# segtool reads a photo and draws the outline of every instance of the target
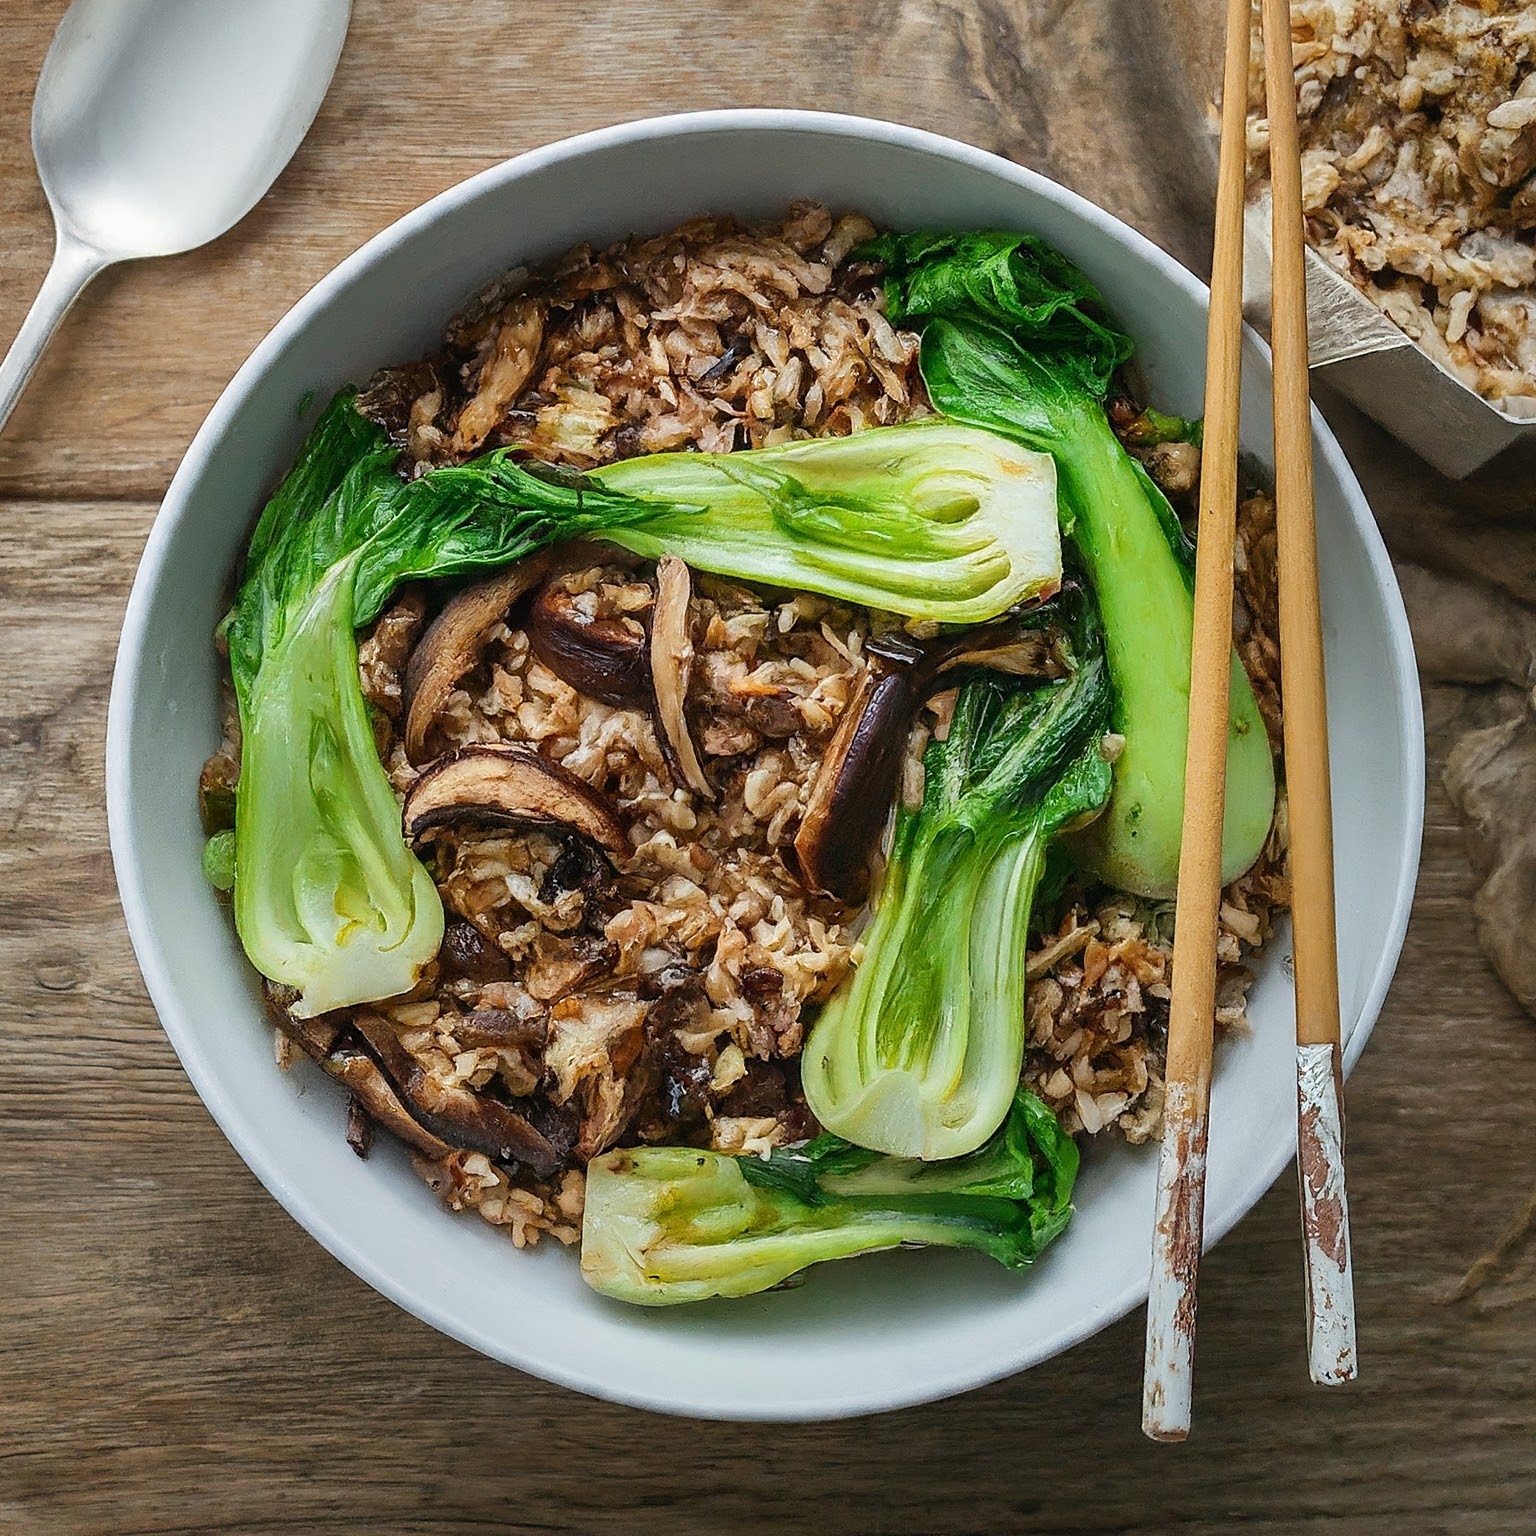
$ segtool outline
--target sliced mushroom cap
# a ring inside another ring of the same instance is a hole
[[[853,904],[867,895],[871,861],[899,786],[908,738],[918,711],[946,674],[963,667],[982,667],[1019,675],[1050,675],[1055,660],[1048,636],[1033,628],[1014,623],[989,626],[924,644],[897,633],[869,642],[877,665],[865,675],[843,715],[819,767],[793,847],[803,883]]]
[[[657,565],[650,645],[650,666],[662,746],[675,778],[708,801],[715,797],[691,737],[684,710],[694,656],[690,622],[691,577],[686,563],[674,555],[663,555]]]
[[[629,853],[625,824],[605,796],[530,748],[508,745],[467,747],[438,761],[421,774],[407,794],[403,810],[404,835],[413,843],[434,828],[462,823],[488,823],[496,825],[546,825],[570,828],[618,859]]]
[[[415,765],[428,759],[430,733],[448,697],[461,679],[479,663],[488,632],[522,596],[546,578],[555,557],[549,552],[539,552],[458,593],[437,616],[411,654],[403,682],[404,727],[403,742],[407,758]]]
[[[376,1063],[364,1052],[354,1046],[340,1048],[321,1063],[325,1071],[346,1085],[371,1120],[391,1132],[408,1145],[432,1158],[449,1156],[453,1148],[414,1119]]]
[[[546,583],[531,605],[525,627],[532,650],[542,663],[578,692],[617,707],[648,705],[652,691],[645,629],[635,620],[622,618],[595,618],[583,613],[574,596],[557,580]]]
[[[866,673],[842,716],[818,770],[794,844],[801,879],[808,887],[832,893],[848,903],[862,902],[868,890],[871,858],[895,798],[913,720],[923,698],[910,668]]]
[[[448,1146],[480,1152],[497,1160],[521,1162],[541,1178],[556,1172],[564,1161],[556,1147],[522,1115],[494,1098],[462,1087],[447,1087],[431,1077],[405,1048],[391,1023],[382,1016],[360,1008],[354,1016],[354,1024],[373,1057],[413,1119]]]

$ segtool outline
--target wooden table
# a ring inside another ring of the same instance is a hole
[[[1430,802],[1418,905],[1396,986],[1351,1087],[1351,1166],[1364,1379],[1328,1395],[1305,1384],[1295,1185],[1287,1175],[1205,1267],[1193,1441],[1155,1449],[1139,1435],[1140,1315],[1025,1376],[952,1401],[859,1423],[789,1428],[684,1424],[586,1400],[483,1359],[399,1312],[326,1255],[266,1196],[215,1128],[180,1070],[141,987],[116,903],[102,805],[103,722],[117,629],[137,556],[178,456],[235,367],[287,306],[360,241],[427,197],[504,156],[578,130],[653,112],[748,103],[839,108],[931,126],[1038,165],[1129,218],[1199,269],[1204,210],[1178,191],[1168,163],[1196,149],[1093,127],[1105,103],[1156,90],[1136,61],[1156,12],[1137,0],[636,0],[626,4],[356,0],[352,37],[315,130],[273,192],[235,232],[205,251],[107,275],[68,321],[0,445],[0,763],[3,1032],[0,1036],[0,1359],[0,1530],[7,1533],[260,1532],[918,1531],[1485,1533],[1536,1531],[1536,1305],[1531,1242],[1514,1228],[1533,1186],[1536,1029],[1502,990],[1475,946],[1468,898],[1475,885],[1437,770],[1457,722],[1489,706],[1478,691],[1429,688]],[[27,147],[31,88],[63,0],[14,0],[0,12],[0,339],[11,336],[46,265],[50,227]],[[1374,429],[1336,412],[1347,444],[1405,547],[1467,509],[1488,524],[1529,503],[1531,459],[1446,488]],[[1485,1284],[1454,1299],[1478,1256],[1489,1256]]]

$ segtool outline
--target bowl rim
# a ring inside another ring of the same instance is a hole
[[[1016,1374],[1094,1335],[1146,1300],[1144,1279],[1054,1338],[1031,1363],[1006,1350],[980,1369],[974,1365],[925,1379],[919,1390],[849,1390],[811,1405],[707,1406],[666,1389],[628,1390],[551,1356],[537,1343],[514,1350],[478,1328],[448,1316],[434,1298],[395,1278],[342,1234],[303,1189],[285,1183],[233,1096],[221,1092],[202,1039],[180,1019],[174,968],[151,918],[144,877],[131,831],[128,764],[133,725],[131,707],[145,663],[148,613],[172,539],[216,444],[236,421],[275,357],[340,292],[391,248],[499,184],[613,146],[715,132],[812,132],[892,144],[987,173],[1056,204],[1110,241],[1121,245],[1205,308],[1210,294],[1203,282],[1130,225],[1041,174],[984,150],[927,130],[853,115],[775,108],[730,108],[643,118],[575,135],[519,154],[453,185],[386,226],[329,271],[277,321],[224,388],[185,451],[152,525],[127,603],[109,699],[105,761],[109,842],[124,918],[149,997],[185,1072],[217,1125],[253,1174],[303,1229],[364,1282],[433,1328],[502,1363],[594,1397],[666,1413],[752,1420],[828,1419],[885,1411],[932,1401]],[[1312,418],[1315,454],[1339,485],[1385,603],[1396,693],[1408,748],[1404,764],[1405,834],[1394,858],[1395,899],[1384,944],[1343,1056],[1346,1073],[1357,1061],[1385,999],[1406,934],[1422,842],[1425,783],[1422,709],[1410,630],[1396,578],[1373,514],[1341,448],[1314,404]],[[1205,1227],[1204,1247],[1215,1245],[1257,1202],[1292,1159],[1286,1150],[1253,1167],[1231,1214]],[[1246,336],[1268,368],[1269,348],[1250,330]]]

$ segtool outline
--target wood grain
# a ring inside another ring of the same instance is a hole
[[[1067,3],[637,0],[626,6],[361,0],[334,91],[300,157],[252,217],[214,248],[107,280],[72,318],[0,446],[0,1180],[6,1192],[0,1239],[0,1532],[17,1536],[136,1536],[140,1533],[710,1533],[723,1530],[1142,1533],[1516,1536],[1536,1506],[1535,1244],[1515,1227],[1535,1177],[1536,1029],[1500,989],[1474,945],[1469,899],[1475,883],[1437,773],[1448,740],[1506,704],[1498,689],[1428,689],[1432,780],[1424,865],[1408,949],[1376,1036],[1351,1083],[1351,1173],[1364,1379],[1328,1396],[1305,1384],[1294,1183],[1288,1175],[1204,1265],[1194,1438],[1175,1450],[1147,1445],[1138,1433],[1139,1316],[1027,1375],[950,1402],[855,1424],[781,1428],[678,1423],[583,1399],[483,1360],[400,1313],[328,1258],[262,1191],[217,1131],[182,1074],[143,993],[117,910],[102,812],[102,731],[113,647],[134,564],[173,464],[224,381],[271,322],[341,255],[417,201],[512,151],[583,127],[670,108],[753,103],[832,106],[915,121],[1015,154],[1076,183],[1200,266],[1200,197],[1115,105],[1137,90],[1173,120],[1200,92],[1145,69],[1148,7],[1108,0]],[[30,87],[62,3],[0,7],[0,336],[9,337],[45,263],[50,235],[26,150]],[[1521,556],[1494,557],[1491,531],[1530,513],[1520,463],[1448,491],[1374,429],[1340,413],[1345,442],[1421,559],[1466,509],[1477,527],[1459,559],[1519,578]],[[1507,1241],[1472,1294],[1446,1299],[1502,1235]],[[1173,129],[1157,149],[1191,164],[1198,140]]]

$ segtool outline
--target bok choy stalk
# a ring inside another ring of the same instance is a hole
[[[1048,1108],[1030,1092],[1018,1089],[1005,1123],[984,1146],[965,1157],[934,1165],[887,1157],[826,1134],[800,1148],[774,1149],[766,1160],[683,1147],[645,1147],[608,1152],[588,1166],[581,1255],[581,1274],[594,1289],[625,1302],[657,1306],[704,1299],[748,1295],[782,1284],[813,1264],[899,1246],[932,1245],[975,1249],[1016,1270],[1028,1266],[1069,1222],[1078,1149]]]
[[[710,508],[708,518],[664,514],[612,530],[611,540],[649,559],[669,552],[700,569],[817,593],[918,618],[966,624],[986,621],[1018,603],[1055,592],[1061,575],[1055,467],[1048,455],[957,423],[930,419],[838,438],[797,441],[779,447],[727,454],[674,453],[624,461],[593,472],[592,479],[609,490]]]
[[[890,235],[871,242],[861,253],[885,261],[888,309],[894,321],[922,321],[920,367],[932,401],[948,417],[1002,433],[1055,457],[1065,529],[1080,551],[1102,612],[1115,695],[1114,728],[1126,741],[1114,768],[1114,792],[1107,810],[1077,842],[1078,853],[1109,883],[1144,896],[1170,897],[1175,893],[1181,828],[1193,614],[1191,550],[1167,499],[1115,438],[1101,404],[1114,371],[1130,355],[1133,342],[1103,317],[1098,293],[1078,268],[1035,238],[1008,233]],[[1268,836],[1275,800],[1273,764],[1265,731],[1245,670],[1233,656],[1222,878],[1232,880],[1252,864]]]
[[[257,524],[226,633],[243,734],[233,870],[235,922],[248,955],[262,974],[300,992],[293,1011],[304,1016],[407,992],[439,948],[444,916],[431,878],[402,840],[398,809],[377,752],[357,673],[356,630],[376,618],[400,582],[504,566],[555,540],[600,535],[649,553],[676,548],[706,571],[846,597],[915,618],[983,620],[1023,599],[1055,590],[1061,572],[1053,468],[1049,459],[985,431],[952,424],[874,430],[861,436],[728,457],[669,455],[617,465],[600,479],[525,468],[502,451],[404,483],[393,474],[394,450],[343,393],[331,403]]]
[[[808,1103],[824,1127],[865,1147],[902,1157],[937,1159],[960,1157],[981,1145],[1003,1120],[1019,1079],[1024,1047],[1025,960],[1032,903],[1053,837],[1098,812],[1111,792],[1111,767],[1100,752],[1112,702],[1098,619],[1089,593],[1069,585],[1055,605],[1066,619],[1071,673],[1043,686],[989,672],[973,678],[960,688],[947,736],[926,749],[924,798],[918,810],[900,810],[876,915],[864,937],[865,958],[823,1008],[802,1052],[802,1081]]]

